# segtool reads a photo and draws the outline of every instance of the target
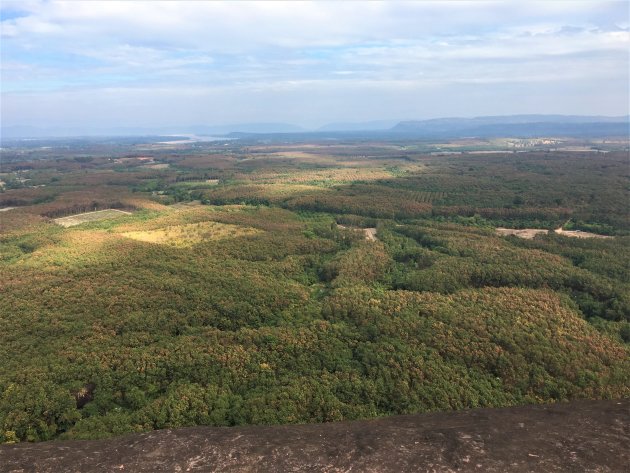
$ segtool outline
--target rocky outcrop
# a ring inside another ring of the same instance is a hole
[[[588,401],[550,405],[495,409],[478,409],[454,412],[398,416],[373,420],[310,425],[256,426],[225,428],[199,427],[157,431],[98,441],[62,441],[0,446],[0,472],[13,472],[284,472],[451,472],[466,471],[489,472],[618,472],[627,471],[630,460],[630,400],[613,401]]]

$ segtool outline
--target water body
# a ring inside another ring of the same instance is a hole
[[[205,136],[190,134],[178,134],[173,136],[179,137],[183,136],[187,138],[186,140],[182,140],[166,141],[159,142],[159,144],[187,144],[197,142],[203,142],[226,141],[231,141],[237,138],[225,137]]]

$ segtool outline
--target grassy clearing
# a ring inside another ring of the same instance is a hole
[[[191,224],[171,226],[161,229],[145,231],[134,231],[122,233],[123,236],[132,239],[145,242],[180,247],[184,247],[191,246],[206,240],[216,240],[251,235],[260,233],[261,231],[253,228],[215,222],[200,222]]]
[[[142,218],[134,218],[134,219],[108,228],[114,228],[117,233],[158,230],[173,226],[192,224],[214,220],[215,217],[224,213],[237,212],[241,212],[246,207],[238,205],[215,206],[201,205],[197,203],[189,202],[191,203],[181,203],[166,207],[167,212],[145,212]],[[140,212],[133,216],[140,216]]]
[[[116,251],[111,251],[121,239],[119,236],[103,231],[93,230],[85,231],[71,231],[49,236],[49,238],[41,242],[41,246],[30,253],[23,254],[15,263],[17,267],[37,269],[47,271],[55,271],[99,265],[109,260]]]
[[[385,170],[376,168],[329,168],[320,170],[303,170],[288,172],[258,172],[255,174],[248,174],[238,175],[238,177],[254,182],[261,182],[277,184],[330,185],[359,181],[372,181],[391,177],[391,173]]]
[[[308,194],[317,193],[327,190],[319,185],[297,184],[263,184],[260,188],[259,194],[261,197],[278,198],[286,197],[290,196]]]

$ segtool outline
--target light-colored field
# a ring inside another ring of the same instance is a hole
[[[168,206],[154,201],[147,198],[126,198],[124,201],[125,204],[138,209],[151,210],[159,211],[168,209]]]
[[[107,209],[105,210],[83,213],[65,217],[54,219],[54,222],[64,227],[70,227],[90,222],[116,218],[125,215],[130,215],[132,213],[115,209]]]
[[[157,164],[150,164],[142,165],[141,167],[149,169],[165,169],[169,168],[170,164],[166,163],[159,163]]]
[[[500,228],[496,228],[496,234],[503,236],[507,236],[511,235],[526,239],[533,239],[536,235],[541,234],[548,234],[549,230],[543,229],[516,229],[504,228],[498,227]]]
[[[526,239],[532,239],[539,234],[548,234],[550,230],[542,229],[511,229],[498,227],[500,228],[496,228],[496,234],[503,236],[507,236],[511,235]],[[563,230],[562,228],[558,228],[553,231],[557,234],[568,237],[577,238],[611,238],[613,237],[575,230],[576,231],[568,230]]]
[[[317,193],[327,191],[321,186],[302,184],[262,184],[261,196],[280,197],[290,196],[298,194],[305,194],[317,192]]]
[[[123,232],[121,235],[128,238],[140,241],[178,247],[184,247],[191,246],[206,240],[215,240],[256,234],[262,231],[250,227],[207,221],[203,222],[171,226],[154,230]]]
[[[611,236],[601,235],[583,231],[577,230],[564,230],[561,228],[555,229],[555,233],[559,234],[563,236],[571,237],[576,238],[612,238]]]
[[[101,264],[105,258],[115,257],[115,252],[108,251],[104,246],[113,245],[122,238],[118,235],[103,231],[96,231],[73,229],[73,230],[61,233],[55,242],[42,246],[19,260],[17,264],[21,266],[41,269],[54,270],[71,267],[82,267]]]
[[[376,241],[377,240],[376,235],[377,228],[367,228],[365,229],[364,229],[366,240],[372,241]]]
[[[143,218],[140,214],[138,219],[129,220],[116,227],[116,232],[119,234],[131,232],[140,232],[160,230],[171,227],[214,221],[212,215],[242,211],[243,206],[235,205],[229,205],[217,207],[203,205],[198,201],[192,201],[163,207],[166,211],[157,213],[152,215],[148,218]]]
[[[338,224],[337,226],[340,228],[344,229],[360,231],[364,232],[365,236],[365,239],[369,241],[375,241],[377,240],[376,235],[377,229],[375,228],[362,228],[346,226]]]
[[[283,158],[287,158],[300,159],[306,161],[315,161],[319,162],[324,161],[328,161],[332,162],[336,161],[333,156],[306,152],[297,150],[295,151],[282,151],[268,154],[268,156],[273,156]]]
[[[391,178],[392,174],[384,169],[372,168],[331,168],[320,170],[307,170],[288,173],[288,172],[279,173],[273,172],[237,175],[238,178],[255,182],[260,182],[278,184],[310,184],[314,183],[323,184],[331,184],[359,181],[370,181]]]

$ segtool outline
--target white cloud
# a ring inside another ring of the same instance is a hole
[[[49,41],[80,41],[87,44],[116,41],[123,43],[153,41],[174,46],[234,52],[256,49],[261,46],[297,47],[341,45],[367,41],[390,41],[396,39],[414,39],[419,36],[459,34],[468,30],[496,28],[500,25],[513,25],[535,31],[538,24],[562,24],[567,21],[575,25],[595,25],[589,19],[593,11],[617,11],[622,2],[397,2],[336,2],[171,2],[111,1],[28,2],[26,10],[32,15],[5,22],[2,33],[9,37],[34,41],[45,38]]]
[[[2,22],[2,77],[3,121],[16,123],[55,116],[48,103],[65,109],[67,120],[96,120],[79,107],[84,102],[100,104],[104,96],[111,100],[100,105],[100,117],[140,117],[156,121],[156,113],[144,113],[160,100],[173,102],[174,117],[221,118],[212,103],[231,108],[229,120],[265,121],[265,106],[292,116],[298,106],[314,120],[337,119],[344,109],[400,116],[412,106],[431,101],[434,115],[445,115],[448,107],[424,92],[428,89],[439,90],[445,105],[465,90],[485,99],[466,103],[480,108],[474,114],[504,106],[510,91],[520,98],[527,83],[532,96],[547,98],[530,102],[547,105],[543,111],[589,103],[582,113],[627,113],[628,87],[619,85],[628,80],[630,35],[626,2],[577,1],[573,2],[255,2],[25,1],[3,0],[2,9],[22,13]],[[335,99],[346,105],[334,107]],[[590,87],[588,100],[582,95]],[[423,101],[408,96],[416,93]]]

